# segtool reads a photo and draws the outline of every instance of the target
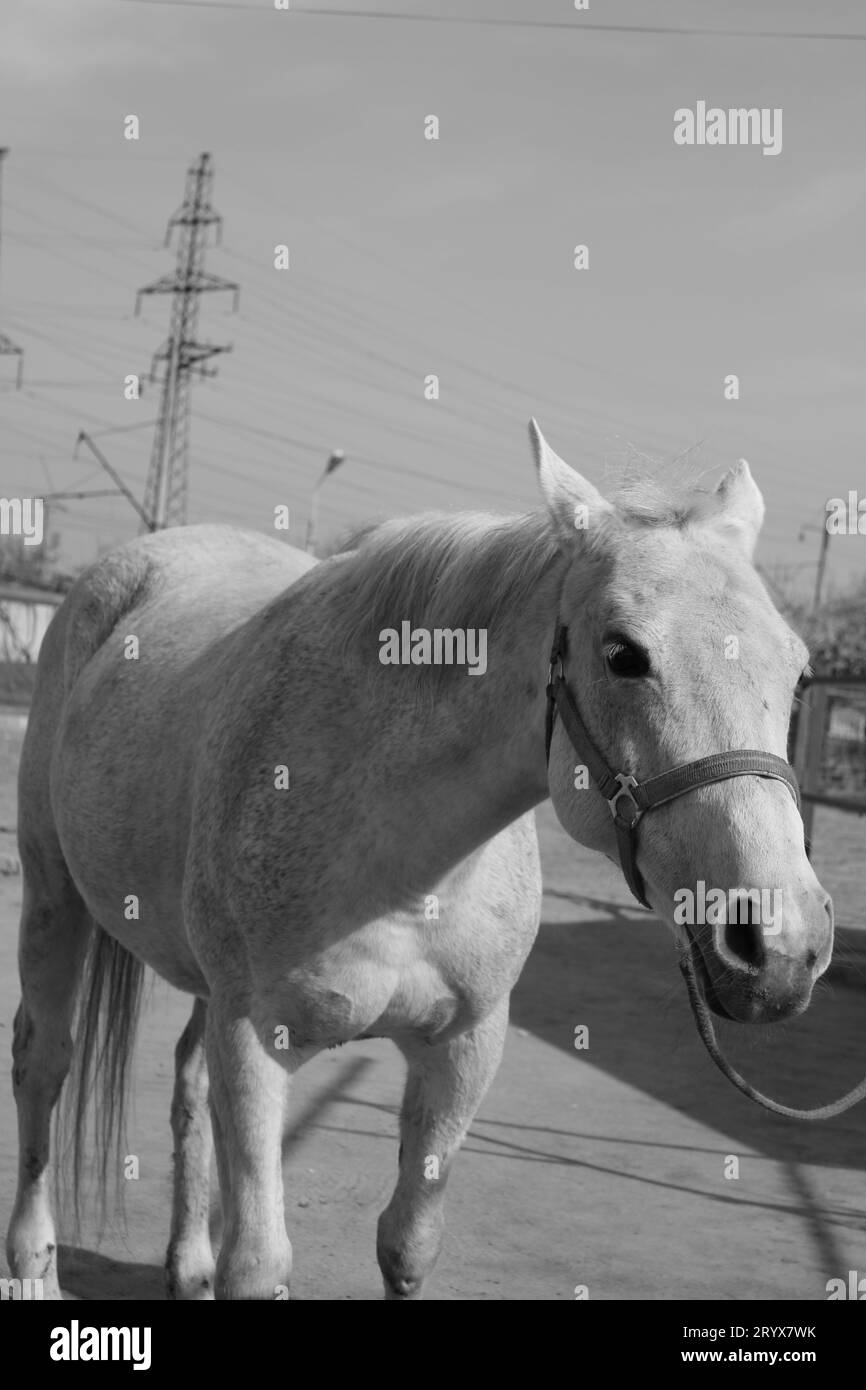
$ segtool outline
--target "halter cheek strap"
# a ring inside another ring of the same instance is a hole
[[[799,787],[793,770],[785,760],[761,750],[741,749],[707,756],[679,766],[640,782],[631,774],[612,771],[593,743],[566,681],[564,670],[567,629],[558,624],[551,651],[547,691],[546,726],[546,756],[548,764],[555,721],[558,714],[576,752],[610,808],[616,833],[622,870],[631,892],[644,907],[650,908],[637,862],[637,826],[646,813],[700,787],[742,776],[756,776],[783,781],[800,807]]]

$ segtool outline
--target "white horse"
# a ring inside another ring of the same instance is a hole
[[[515,519],[462,514],[384,523],[357,548],[320,564],[274,540],[215,526],[170,530],[138,540],[102,559],[77,581],[44,639],[20,771],[19,840],[24,882],[20,954],[22,998],[14,1026],[14,1084],[20,1131],[20,1177],[7,1245],[13,1275],[44,1280],[45,1297],[59,1297],[48,1177],[51,1115],[70,1065],[76,996],[79,1142],[88,1080],[95,1080],[105,1141],[119,1117],[144,965],[196,999],[176,1052],[174,1205],[166,1271],[170,1296],[268,1299],[284,1295],[292,1265],[284,1217],[281,1147],[291,1075],[320,1049],[361,1037],[392,1037],[408,1060],[397,1187],[378,1224],[378,1256],[388,1299],[417,1299],[441,1247],[445,1188],[453,1158],[500,1063],[510,994],[537,933],[542,895],[533,807],[549,795],[568,833],[613,858],[620,851],[606,799],[575,774],[575,754],[560,718],[545,762],[545,684],[554,627],[568,624],[567,685],[607,763],[648,776],[719,750],[755,748],[784,760],[791,699],[807,653],[774,608],[750,561],[764,507],[745,463],[731,471],[715,493],[615,506],[559,459],[534,433],[544,511]],[[646,900],[674,927],[674,893],[695,882],[786,890],[772,935],[743,922],[694,927],[703,993],[713,1009],[746,1022],[774,1020],[803,1010],[832,950],[831,906],[807,859],[796,801],[780,782],[758,775],[703,785],[645,818],[637,852]],[[407,621],[417,630],[486,631],[488,659],[484,676],[457,665],[382,664],[380,634]],[[215,1267],[207,1228],[211,1132],[215,1142],[225,1233]]]

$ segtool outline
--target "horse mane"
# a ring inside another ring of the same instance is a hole
[[[415,628],[486,629],[493,637],[504,614],[524,603],[561,554],[546,513],[540,510],[520,516],[499,516],[481,512],[429,513],[384,522],[349,542],[359,547],[346,556],[345,591],[335,623],[338,647],[345,652],[363,647],[378,652],[380,631],[410,621]],[[445,677],[455,668],[442,666],[428,669]]]
[[[417,628],[485,629],[494,641],[503,615],[524,603],[562,554],[546,510],[541,508],[519,516],[504,516],[481,512],[428,513],[385,521],[354,532],[339,555],[345,567],[341,607],[335,621],[337,646],[343,653],[379,650],[379,633],[386,628],[398,629],[405,619]],[[682,527],[714,508],[713,494],[697,487],[692,465],[667,470],[659,477],[644,465],[622,469],[612,500],[624,522],[637,526]],[[426,680],[448,679],[452,666],[429,668]]]

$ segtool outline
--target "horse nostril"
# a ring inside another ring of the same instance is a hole
[[[748,922],[736,921],[726,923],[724,938],[726,946],[731,953],[749,967],[760,968],[766,961],[763,937],[760,926],[752,922],[751,904],[749,904]]]

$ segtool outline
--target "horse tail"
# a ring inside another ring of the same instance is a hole
[[[131,1061],[142,996],[145,965],[94,921],[84,962],[73,1027],[73,1050],[69,1076],[64,1091],[58,1128],[57,1206],[69,1206],[75,1234],[80,1234],[87,1139],[95,1140],[96,1162],[87,1164],[88,1176],[98,1183],[97,1215],[104,1227],[108,1205],[108,1177],[114,1171],[113,1204],[124,1218],[124,1186],[120,1180],[125,1143],[126,1101]],[[144,593],[149,579],[148,560],[139,542],[96,562],[77,582],[58,615],[58,639],[64,643],[63,698],[67,698],[88,663]],[[62,1191],[59,1181],[61,1155],[71,1160],[72,1190]]]
[[[98,1221],[105,1226],[110,1171],[114,1173],[113,1198],[120,1215],[124,1217],[122,1170],[124,1157],[127,1098],[131,1061],[141,1004],[145,967],[136,957],[94,922],[86,956],[76,1013],[72,1062],[65,1092],[61,1126],[71,1158],[71,1212],[76,1233],[80,1232],[85,1155],[90,1132],[95,1140],[96,1163],[88,1163],[89,1176],[98,1179]]]

